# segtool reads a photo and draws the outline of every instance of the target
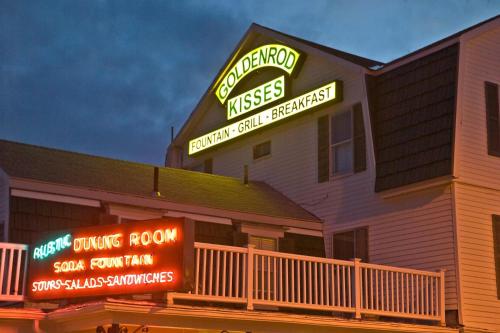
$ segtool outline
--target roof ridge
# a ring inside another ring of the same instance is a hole
[[[415,55],[419,53],[437,46],[447,41],[451,40],[460,36],[481,26],[488,23],[500,18],[500,13],[498,15],[491,17],[480,22],[451,34],[431,43],[421,47],[415,50],[405,54],[390,61],[384,64],[382,68],[375,70],[379,70],[387,67],[387,66],[395,64],[407,58]]]
[[[351,62],[355,62],[345,58],[350,58],[350,57],[354,58],[359,61],[354,63],[361,65],[359,62],[365,63],[364,67],[370,67],[376,65],[384,65],[384,63],[380,61],[368,58],[351,53],[309,40],[286,33],[264,26],[254,22],[252,25],[277,33],[282,35],[296,40],[302,43],[308,44],[311,46],[340,57]],[[368,61],[369,62],[374,63],[368,66]]]

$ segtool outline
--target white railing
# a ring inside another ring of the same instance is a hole
[[[0,241],[0,301],[20,301],[24,300],[27,271],[28,255],[28,246],[23,244],[1,243]]]
[[[353,313],[356,318],[361,318],[362,314],[367,314],[438,321],[444,326],[444,271],[430,272],[364,263],[358,259],[348,261],[259,250],[252,247],[244,248],[202,243],[195,243],[195,283],[191,294],[169,293],[170,300],[183,299],[246,304],[247,309],[252,310],[256,306],[281,307]]]

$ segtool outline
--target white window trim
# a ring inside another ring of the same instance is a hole
[[[330,179],[337,179],[346,177],[354,174],[354,118],[353,109],[351,106],[349,109],[341,111],[337,113],[330,115],[329,120],[329,175]],[[351,135],[350,139],[348,139],[332,144],[332,121],[335,116],[343,113],[347,112],[351,113],[350,121],[351,131]],[[334,174],[334,156],[333,151],[335,147],[340,146],[347,143],[352,143],[351,146],[352,153],[351,170],[347,172],[342,173]]]

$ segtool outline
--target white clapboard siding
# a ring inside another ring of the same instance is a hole
[[[321,184],[317,184],[317,118],[323,115],[344,110],[358,102],[362,102],[366,129],[370,128],[362,70],[344,65],[332,59],[327,59],[309,53],[300,74],[293,84],[294,94],[307,89],[301,87],[313,87],[334,79],[342,79],[344,86],[344,102],[289,121],[256,134],[239,139],[212,152],[202,155],[196,160],[191,160],[185,156],[186,165],[194,165],[212,156],[214,173],[237,177],[243,177],[243,166],[248,164],[250,180],[263,180],[324,220],[325,243],[329,254],[331,233],[361,226],[369,226],[369,246],[371,262],[433,271],[446,268],[446,303],[448,309],[457,309],[457,293],[451,194],[449,186],[385,200],[374,192],[374,170],[371,137],[367,131],[368,171]],[[271,156],[254,161],[252,155],[252,146],[271,139]],[[213,109],[208,112],[206,118],[210,118],[211,113],[224,111]]]
[[[492,214],[500,214],[500,191],[483,188],[473,185],[457,183],[455,189],[457,216],[458,238],[461,278],[461,284],[463,297],[462,304],[464,326],[479,327],[500,330],[500,302],[497,298],[492,226]]]
[[[460,62],[461,83],[459,101],[461,120],[458,124],[459,128],[457,133],[460,134],[458,152],[459,159],[458,164],[458,175],[462,181],[482,185],[500,190],[500,177],[491,177],[492,170],[500,171],[500,158],[487,155],[487,146],[486,115],[484,88],[485,81],[493,82],[500,85],[500,26],[495,29],[489,30],[470,39],[465,39],[461,44]]]
[[[457,130],[457,138],[455,170],[458,177],[455,187],[459,266],[462,295],[462,310],[463,324],[467,327],[478,327],[500,332],[500,301],[497,297],[492,228],[492,214],[500,214],[500,157],[488,156],[487,147],[486,114],[484,88],[485,81],[500,83],[500,28],[497,22],[480,33],[465,34],[461,42],[459,75],[461,79],[459,86]]]

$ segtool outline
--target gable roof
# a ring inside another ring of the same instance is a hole
[[[152,197],[154,170],[155,166],[151,165],[107,158],[14,142],[4,140],[0,140],[0,167],[11,177],[115,193],[142,197],[197,206],[296,220],[315,222],[321,222],[319,219],[264,182],[251,181],[245,186],[240,179],[172,168],[159,167],[159,189],[161,197]]]
[[[384,64],[381,62],[377,61],[352,54],[336,49],[319,44],[275,30],[265,27],[255,23],[252,23],[223,65],[217,73],[209,86],[173,140],[174,145],[183,135],[190,125],[198,119],[203,114],[198,110],[202,109],[203,102],[205,101],[217,84],[218,80],[229,66],[234,62],[241,51],[242,47],[252,34],[256,34],[268,32],[275,35],[276,34],[292,40],[296,42],[319,50],[328,54],[345,60],[359,66],[366,68]]]
[[[363,57],[342,51],[338,49],[333,48],[304,39],[291,35],[266,27],[254,23],[252,24],[259,27],[262,29],[270,31],[287,37],[297,41],[297,42],[305,44],[309,46],[320,50],[324,52],[343,59],[366,68],[383,65],[382,62]]]
[[[408,58],[443,44],[459,37],[468,32],[476,29],[497,19],[500,18],[500,14],[490,18],[455,33],[432,43],[409,53],[397,58],[392,60],[384,65],[384,68],[391,66],[400,62]]]

